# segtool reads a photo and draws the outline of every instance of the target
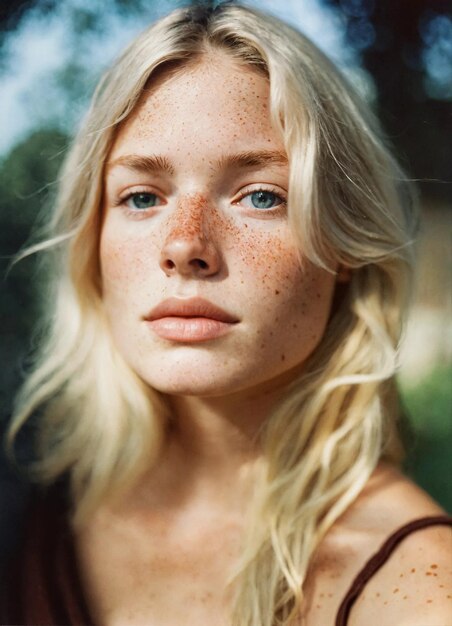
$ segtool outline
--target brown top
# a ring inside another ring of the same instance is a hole
[[[46,626],[94,626],[94,620],[91,618],[81,585],[72,535],[68,520],[68,504],[65,490],[57,487],[50,489],[35,502],[27,518],[23,540],[19,551],[5,575],[0,605],[0,624],[12,624],[19,626],[28,626],[35,624]]]
[[[20,552],[6,573],[0,607],[0,624],[56,626],[64,624],[70,626],[95,626],[83,592],[71,530],[68,521],[68,503],[62,489],[50,489],[43,497],[39,498],[27,520],[24,539]],[[420,529],[435,525],[452,525],[452,518],[444,515],[419,519],[405,525],[393,533],[367,562],[358,574],[340,605],[334,626],[346,626],[352,608],[367,582],[383,565],[400,542],[408,535]]]

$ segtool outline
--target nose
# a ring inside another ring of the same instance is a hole
[[[161,251],[160,260],[160,267],[167,276],[178,275],[186,277],[208,277],[216,274],[220,270],[221,258],[217,245],[212,241],[207,223],[208,219],[208,211],[211,209],[206,202],[198,197],[193,197],[180,202],[177,209],[170,219],[169,230]]]

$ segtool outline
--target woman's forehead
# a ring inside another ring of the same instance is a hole
[[[229,101],[236,101],[240,99],[245,103],[245,95],[250,95],[250,101],[259,100],[266,106],[269,94],[269,83],[267,78],[253,67],[239,62],[220,50],[214,50],[199,56],[187,63],[177,65],[171,64],[167,67],[156,68],[156,72],[151,75],[141,96],[136,110],[140,109],[144,102],[152,105],[166,98],[182,97],[183,101],[188,97],[199,99],[205,101],[211,98],[221,97],[226,91]]]
[[[167,82],[181,74],[188,75],[192,72],[201,68],[203,72],[207,72],[211,75],[220,75],[224,69],[233,67],[240,73],[246,75],[250,73],[258,75],[268,79],[268,74],[263,70],[264,65],[258,67],[255,63],[247,62],[227,50],[218,46],[212,46],[196,53],[193,53],[191,57],[164,61],[155,67],[152,71],[146,83],[145,90],[150,89],[152,90]]]
[[[271,121],[269,101],[270,93],[268,79],[259,72],[244,66],[223,53],[202,56],[197,62],[165,72],[160,72],[155,82],[150,80],[134,111],[120,127],[112,153],[113,158],[126,148],[142,153],[152,144],[167,150],[181,148],[196,150],[226,143],[234,144],[239,151],[247,150],[251,146],[270,149],[272,145],[283,151],[283,142],[278,131],[274,129]]]

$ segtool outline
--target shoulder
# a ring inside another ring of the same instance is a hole
[[[399,530],[409,524],[410,531],[391,547],[386,561],[368,582],[358,599],[350,615],[349,626],[395,626],[447,626],[452,623],[452,529],[450,525],[440,524],[419,528],[411,525],[414,521],[424,518],[445,515],[441,509],[429,496],[392,467],[382,467],[379,474],[380,488],[375,488],[373,495],[364,506],[364,515],[369,512],[376,525],[374,530],[379,538],[379,547]]]
[[[452,528],[445,525],[436,525],[415,531],[404,538],[396,547],[388,560],[370,580],[356,603],[351,615],[350,626],[358,626],[362,624],[384,626],[446,626],[452,622],[452,573],[451,569],[452,557]]]

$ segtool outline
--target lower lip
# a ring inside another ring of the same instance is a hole
[[[166,317],[146,322],[156,335],[166,340],[185,343],[196,343],[215,339],[224,335],[230,330],[233,324],[209,318],[201,317],[186,318],[184,317]]]

